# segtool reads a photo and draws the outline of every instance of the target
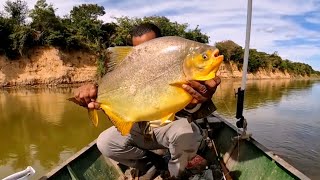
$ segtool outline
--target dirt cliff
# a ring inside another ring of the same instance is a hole
[[[0,87],[9,86],[41,85],[57,85],[82,83],[96,80],[97,68],[97,57],[89,53],[80,51],[72,52],[64,52],[52,47],[41,47],[32,50],[23,57],[17,60],[7,60],[5,56],[0,56]],[[248,79],[265,79],[294,78],[290,74],[279,71],[272,72],[268,72],[265,70],[261,70],[254,74],[250,73],[247,75]],[[225,78],[242,78],[242,72],[238,70],[237,65],[230,63],[223,63],[218,72],[218,76]]]
[[[282,79],[286,79],[293,78],[293,76],[292,76],[288,73],[277,70],[274,72],[267,71],[262,69],[255,73],[248,73],[247,75],[247,79],[278,79],[278,78]],[[242,78],[242,67],[241,65],[241,70],[240,72],[237,66],[237,65],[231,62],[229,63],[224,63],[221,65],[219,70],[217,74],[222,78]]]
[[[95,79],[97,70],[96,61],[97,58],[93,55],[85,52],[76,51],[78,52],[64,52],[54,48],[48,47],[42,47],[31,50],[28,54],[21,58],[17,60],[7,60],[5,56],[0,56],[0,87],[3,86],[38,85],[44,84],[46,85],[69,84],[79,83],[84,82],[91,81]]]

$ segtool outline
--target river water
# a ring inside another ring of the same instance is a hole
[[[92,141],[106,128],[110,126],[110,122],[100,113],[100,123],[96,129],[88,119],[87,110],[65,100],[72,95],[73,88],[27,88],[22,89],[6,89],[0,90],[0,178],[21,170],[30,165],[37,171],[35,179],[40,177],[58,164],[62,162]],[[320,178],[320,81],[304,80],[250,80],[247,84],[244,115],[248,122],[248,130],[252,133],[254,138],[311,178],[315,179]],[[236,102],[234,92],[240,85],[241,81],[231,80],[223,80],[216,93],[213,100],[218,108],[217,112],[234,124],[235,120]]]

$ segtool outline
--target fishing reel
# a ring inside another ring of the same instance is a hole
[[[246,128],[247,126],[247,122],[244,117],[242,117],[236,122],[236,126],[239,128]]]
[[[246,92],[239,87],[238,90],[239,91],[235,93],[235,96],[238,96],[237,103],[237,107],[236,118],[239,120],[236,122],[236,126],[239,128],[242,128],[243,130],[242,134],[233,138],[234,140],[238,139],[248,139],[250,138],[252,134],[251,133],[247,133],[247,122],[243,115],[243,111],[244,97],[244,92]]]

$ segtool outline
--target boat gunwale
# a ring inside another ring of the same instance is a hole
[[[278,164],[284,169],[291,173],[300,179],[306,180],[310,180],[310,178],[290,164],[279,156],[275,154],[272,150],[269,149],[265,146],[260,143],[251,136],[250,136],[249,140],[246,140],[250,142],[264,153]],[[213,113],[212,115],[213,115],[220,120],[225,124],[231,128],[237,133],[240,134],[243,132],[242,130],[237,128],[232,124],[226,120],[221,116],[217,113]]]
[[[49,178],[51,177],[58,172],[69,165],[68,164],[72,163],[71,162],[75,160],[84,153],[91,148],[96,145],[96,139],[94,140],[78,151],[70,157],[61,163],[59,164],[54,168],[40,178],[40,179],[46,177],[44,178]],[[123,173],[114,161],[108,158],[104,157],[106,163],[111,166],[115,167],[116,171],[119,173],[120,177],[123,177],[124,175]]]

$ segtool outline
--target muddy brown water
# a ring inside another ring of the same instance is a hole
[[[87,110],[67,101],[66,98],[71,97],[73,88],[21,88],[17,89],[0,89],[0,178],[24,169],[30,164],[36,171],[36,175],[31,179],[37,179],[68,158],[96,138],[105,129],[112,124],[100,113],[100,123],[96,129],[88,119]],[[320,81],[306,80],[249,80],[247,84],[244,115],[248,121],[248,129],[257,140],[314,180],[320,177],[320,133]],[[223,80],[216,93],[213,100],[218,108],[217,112],[231,122],[235,123],[236,100],[233,91],[238,88],[241,82],[237,80]]]

